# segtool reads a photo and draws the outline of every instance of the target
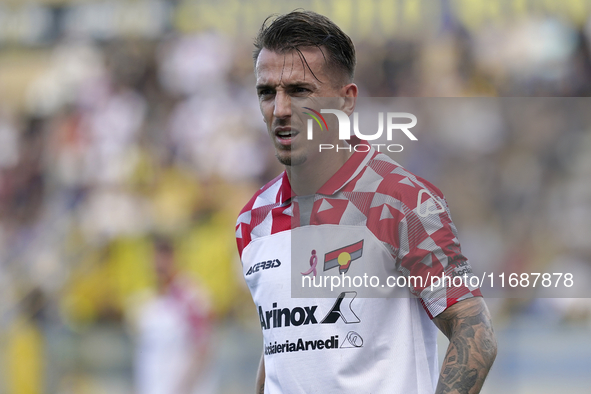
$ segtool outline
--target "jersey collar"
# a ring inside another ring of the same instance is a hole
[[[361,152],[355,151],[351,156],[339,170],[318,190],[317,194],[332,195],[336,193],[357,176],[363,169],[372,157],[374,156],[375,152],[374,148],[368,145],[363,144],[361,145],[369,146],[369,150],[366,152]]]
[[[362,144],[370,147],[367,152],[361,152],[355,151],[351,156],[339,170],[318,190],[317,194],[332,195],[336,193],[346,185],[358,175],[369,161],[376,153],[374,148],[367,144]],[[282,175],[282,183],[280,191],[280,203],[284,203],[295,196],[292,189],[286,172],[284,171]]]
[[[280,186],[279,197],[279,204],[283,204],[287,202],[292,198],[295,196],[291,187],[288,176],[286,171],[284,171],[282,175],[281,188]]]

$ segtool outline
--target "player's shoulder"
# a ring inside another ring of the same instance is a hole
[[[285,173],[283,172],[272,180],[267,183],[254,193],[254,194],[241,210],[238,219],[240,222],[240,217],[248,213],[257,208],[277,204],[280,200],[280,194],[284,187]]]
[[[257,226],[265,220],[269,211],[279,206],[287,200],[287,195],[291,195],[291,190],[284,172],[259,189],[242,209],[237,219],[236,226],[236,240],[240,256],[242,256],[242,252],[253,239],[277,232],[284,228],[290,224],[289,216],[283,220],[271,220],[270,226]]]
[[[440,189],[425,179],[408,170],[388,156],[382,153],[378,153],[368,162],[368,166],[383,178],[377,187],[376,192],[393,197],[412,209],[416,206],[418,199],[424,194],[444,200],[444,196]]]

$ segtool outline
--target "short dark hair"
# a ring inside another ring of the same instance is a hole
[[[167,254],[174,253],[174,244],[172,239],[168,237],[161,234],[157,234],[152,236],[152,240],[154,249],[158,253],[165,253]]]
[[[255,66],[260,53],[263,48],[278,52],[296,50],[301,54],[299,48],[309,47],[326,48],[325,59],[327,63],[342,71],[352,82],[354,75],[356,61],[355,50],[352,40],[333,22],[329,18],[311,11],[304,11],[296,10],[287,14],[278,16],[268,26],[267,23],[273,16],[268,17],[263,23],[254,43],[255,49],[253,55]]]

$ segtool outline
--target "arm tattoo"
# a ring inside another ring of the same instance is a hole
[[[490,319],[490,315],[482,298],[479,297],[462,301],[452,306],[434,319],[435,324],[450,340],[437,387],[436,394],[452,393],[457,394],[474,394],[479,393],[490,368],[496,356],[496,342]]]
[[[264,394],[264,384],[261,384],[259,389],[259,393],[257,394]]]

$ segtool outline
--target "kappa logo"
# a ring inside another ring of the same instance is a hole
[[[260,324],[263,330],[274,328],[315,324],[319,324],[315,314],[319,305],[291,308],[279,308],[276,302],[272,302],[272,310],[263,310],[262,306],[258,306]],[[359,323],[361,321],[357,315],[353,312],[351,305],[357,294],[357,292],[342,292],[337,298],[333,306],[323,319],[321,319],[320,324],[334,324],[341,318],[345,324]]]
[[[338,249],[325,254],[324,265],[324,271],[326,271],[339,266],[339,274],[345,274],[349,269],[352,261],[359,259],[362,255],[363,249],[363,240],[355,243]]]
[[[417,212],[419,216],[424,218],[431,214],[438,214],[444,212],[444,208],[427,189],[421,189],[418,195],[417,204]],[[427,194],[427,198],[424,202],[423,199],[425,194]]]

